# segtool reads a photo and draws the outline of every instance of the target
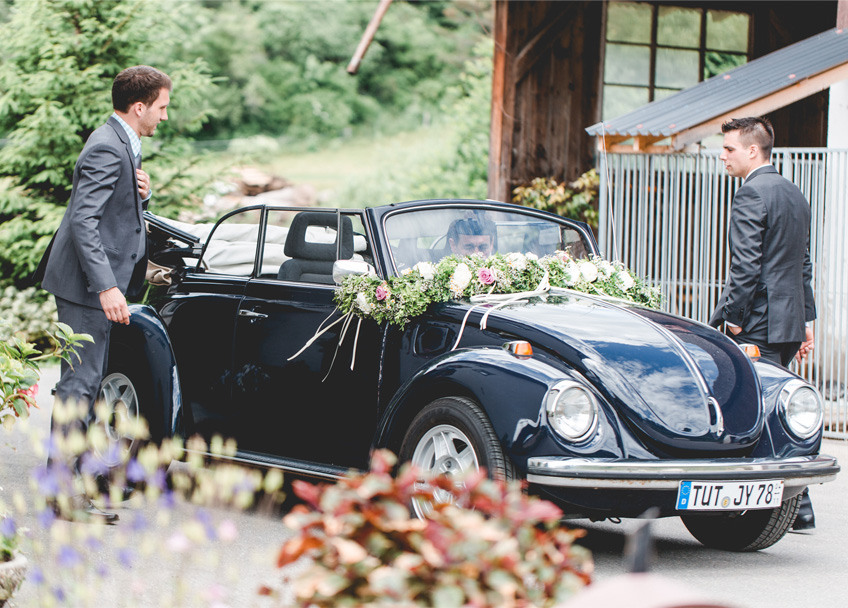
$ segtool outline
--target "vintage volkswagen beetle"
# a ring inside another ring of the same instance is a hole
[[[554,297],[533,297],[499,306],[475,305],[459,299],[431,305],[403,326],[366,320],[353,326],[336,322],[333,276],[370,271],[383,278],[397,275],[421,261],[436,262],[460,245],[449,233],[455,222],[473,219],[494,231],[488,244],[465,238],[466,253],[519,252],[543,256],[563,249],[580,258],[599,253],[588,226],[531,209],[489,201],[442,200],[413,202],[359,210],[299,209],[257,206],[235,210],[209,226],[185,226],[149,215],[151,260],[173,270],[169,286],[152,288],[147,304],[133,306],[130,326],[114,326],[103,398],[146,417],[156,438],[173,434],[234,437],[238,443],[237,460],[330,480],[367,465],[372,449],[386,447],[426,469],[447,474],[484,466],[493,476],[526,478],[530,490],[558,503],[570,517],[635,517],[655,506],[662,516],[680,516],[693,535],[706,545],[731,550],[757,550],[771,545],[785,534],[798,512],[799,494],[806,486],[833,480],[840,469],[834,458],[818,454],[822,435],[822,401],[816,389],[785,369],[749,358],[733,341],[705,325],[638,305],[577,293]]]

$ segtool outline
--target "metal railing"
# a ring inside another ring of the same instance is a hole
[[[726,278],[729,262],[727,235],[731,200],[741,181],[727,176],[717,150],[692,154],[609,154],[600,158],[600,208],[599,239],[605,256],[620,261],[661,287],[665,310],[706,323],[718,300]],[[848,439],[848,254],[848,150],[784,148],[773,150],[775,168],[798,186],[810,202],[812,211],[811,255],[814,271],[813,283],[817,306],[815,350],[803,365],[794,364],[792,369],[819,387],[825,399],[825,437]]]

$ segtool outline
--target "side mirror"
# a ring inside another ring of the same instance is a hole
[[[347,259],[349,260],[338,260],[334,262],[333,269],[333,279],[336,284],[340,285],[345,277],[351,275],[372,275],[376,276],[376,269],[365,261]]]

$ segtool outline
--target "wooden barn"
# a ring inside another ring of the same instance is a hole
[[[588,126],[620,115],[747,62],[836,26],[838,10],[845,11],[844,0],[793,2],[652,1],[640,2],[560,1],[539,0],[531,2],[495,0],[493,83],[489,167],[489,198],[510,201],[512,189],[540,176],[569,181],[596,165],[597,143],[585,130]],[[770,113],[780,147],[821,147],[827,145],[828,93],[826,89]]]

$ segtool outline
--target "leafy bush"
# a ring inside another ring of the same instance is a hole
[[[598,202],[599,178],[595,169],[591,169],[579,177],[574,181],[567,184],[559,183],[554,178],[534,178],[529,186],[516,187],[513,191],[513,202],[537,209],[551,212],[561,216],[585,222],[597,232],[598,224]]]
[[[295,480],[294,492],[309,505],[298,505],[283,520],[297,534],[283,544],[277,563],[283,567],[305,557],[313,562],[292,581],[298,606],[457,606],[549,606],[565,600],[590,581],[592,562],[587,550],[572,543],[584,533],[560,526],[561,510],[549,502],[523,494],[520,484],[491,481],[482,470],[464,479],[464,490],[457,491],[456,480],[442,477],[423,482],[415,469],[404,465],[396,476],[391,475],[397,460],[389,451],[375,452],[369,474],[347,477],[334,485],[317,486]],[[457,497],[462,508],[450,503],[435,503],[430,520],[420,520],[410,516],[410,501],[432,499],[434,487]]]
[[[153,50],[162,54],[175,29],[163,8],[168,4],[159,0],[137,0],[130,2],[81,2],[77,0],[30,0],[13,4],[9,21],[0,25],[0,135],[7,141],[0,151],[0,273],[21,287],[32,284],[30,277],[61,218],[71,190],[75,160],[90,133],[107,119],[111,112],[111,86],[115,75],[124,68],[141,63],[153,63]],[[197,164],[186,153],[183,137],[198,130],[209,115],[208,101],[215,87],[202,61],[157,63],[174,80],[173,117],[161,128],[154,143],[144,143],[145,168],[152,176],[157,212],[167,211],[169,204],[185,205],[200,186],[189,170]]]
[[[0,319],[5,319],[7,324],[5,328],[0,323],[0,340],[8,338],[10,333],[14,330],[14,334],[26,341],[33,343],[40,348],[46,348],[50,340],[50,329],[58,319],[56,305],[52,297],[46,297],[46,293],[33,287],[20,290],[11,285],[0,289]]]

